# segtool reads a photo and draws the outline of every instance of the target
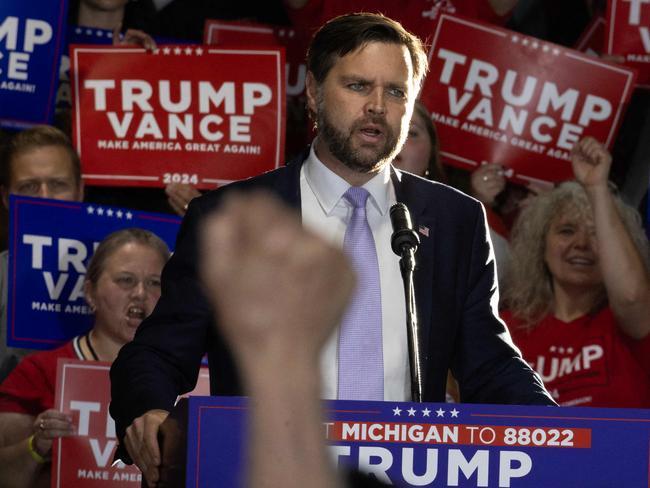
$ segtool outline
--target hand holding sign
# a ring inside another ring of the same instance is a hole
[[[472,195],[485,205],[493,205],[497,195],[504,190],[506,183],[505,173],[502,166],[497,164],[483,164],[477,170],[472,173],[470,180]]]
[[[49,457],[52,447],[53,442],[56,438],[69,436],[74,434],[74,430],[71,417],[64,413],[54,409],[48,409],[37,416],[33,424],[33,435],[31,447],[36,453],[44,458]]]

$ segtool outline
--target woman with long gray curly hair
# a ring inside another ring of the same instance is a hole
[[[612,157],[602,145],[592,138],[585,138],[576,145],[571,156],[576,181],[564,182],[552,191],[536,198],[520,215],[512,233],[512,257],[503,298],[506,310],[502,315],[524,357],[543,379],[548,389],[560,404],[611,407],[650,407],[650,258],[648,243],[636,211],[611,192],[608,180]]]

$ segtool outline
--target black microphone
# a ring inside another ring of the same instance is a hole
[[[412,224],[409,211],[405,204],[397,201],[390,209],[390,215],[393,231],[391,239],[391,247],[395,254],[402,256],[405,251],[411,250],[415,252],[420,242],[419,236],[415,231]]]

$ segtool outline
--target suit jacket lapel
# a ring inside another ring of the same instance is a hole
[[[309,154],[309,146],[305,151],[287,163],[285,169],[287,172],[285,178],[276,178],[274,185],[274,189],[281,197],[286,204],[295,209],[300,213],[301,209],[300,175],[302,164]]]

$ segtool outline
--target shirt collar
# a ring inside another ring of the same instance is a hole
[[[314,149],[316,145],[312,143],[309,154],[303,165],[305,179],[323,210],[328,216],[342,199],[344,194],[351,185],[324,165],[317,156]],[[372,204],[382,216],[389,211],[390,201],[391,167],[388,163],[379,173],[362,186],[369,192]],[[348,205],[344,198],[343,203]]]

